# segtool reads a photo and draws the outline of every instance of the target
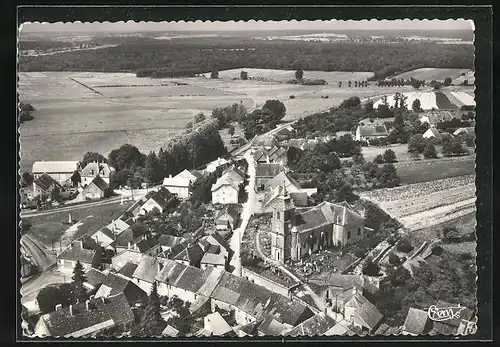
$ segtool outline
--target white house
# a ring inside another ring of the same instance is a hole
[[[212,203],[214,204],[218,203],[223,204],[238,204],[239,189],[239,185],[227,176],[225,175],[218,179],[216,183],[213,185],[211,190],[212,194]]]
[[[168,207],[175,197],[169,190],[162,186],[158,191],[152,193],[152,195],[145,203],[141,205],[137,212],[139,215],[143,215],[152,211],[156,208],[161,214]]]
[[[185,199],[189,197],[190,188],[192,183],[191,179],[182,177],[178,175],[173,178],[170,174],[169,177],[164,178],[163,182],[163,186],[168,189],[171,193],[176,194],[180,198]]]
[[[205,171],[209,173],[215,172],[218,167],[229,163],[230,162],[223,158],[218,158],[218,159],[213,161],[208,164],[206,169]]]
[[[422,135],[424,139],[425,138],[427,139],[434,138],[439,138],[441,137],[441,133],[436,129],[437,128],[431,127]]]
[[[385,125],[358,125],[357,129],[356,130],[356,135],[355,137],[356,141],[363,141],[361,140],[367,141],[371,139],[377,138],[381,138],[385,137],[389,134]]]
[[[80,165],[78,161],[37,161],[33,163],[32,170],[32,174],[35,180],[36,179],[45,173],[46,173],[59,182],[64,182],[71,178],[75,171],[79,171],[81,169]]]
[[[106,163],[91,162],[85,166],[80,173],[82,186],[89,184],[98,174],[108,185],[110,182],[110,175],[116,170],[110,166]]]

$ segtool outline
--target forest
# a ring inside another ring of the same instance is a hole
[[[20,57],[19,66],[21,71],[84,71],[107,72],[134,72],[139,76],[164,77],[168,76],[177,77],[190,76],[215,70],[243,68],[292,69],[330,71],[368,71],[376,73],[374,79],[384,78],[393,74],[424,67],[435,68],[474,68],[474,47],[470,45],[444,45],[433,43],[404,43],[398,44],[376,43],[326,43],[266,41],[259,41],[246,39],[234,40],[213,40],[206,42],[199,40],[169,40],[165,42],[158,40],[136,38],[135,40],[127,40],[117,46],[102,49],[98,53],[90,51],[68,52],[55,55],[32,57]]]

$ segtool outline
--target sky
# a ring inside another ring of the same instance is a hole
[[[342,21],[338,20],[324,21],[270,21],[224,22],[204,22],[200,21],[192,22],[119,22],[111,23],[107,22],[83,23],[79,22],[67,23],[23,23],[21,30],[26,33],[64,31],[91,32],[128,32],[161,31],[247,31],[270,30],[404,30],[459,30],[472,30],[474,22],[461,19],[456,20],[406,20],[382,20]]]

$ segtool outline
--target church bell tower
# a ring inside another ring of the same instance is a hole
[[[271,258],[276,261],[282,263],[291,258],[292,238],[292,230],[295,226],[295,207],[284,183],[283,187],[278,188],[282,190],[273,205],[272,226],[271,237]]]

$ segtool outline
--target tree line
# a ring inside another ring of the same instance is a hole
[[[111,72],[135,72],[142,77],[179,77],[205,73],[213,70],[214,66],[219,70],[242,68],[255,68],[333,71],[370,71],[376,74],[371,80],[382,79],[393,74],[424,67],[443,68],[473,68],[474,47],[470,45],[444,45],[433,43],[396,44],[374,43],[339,43],[275,42],[271,43],[244,39],[233,46],[244,47],[252,47],[252,50],[228,50],[228,44],[223,41],[210,43],[201,41],[190,43],[184,41],[160,42],[156,40],[131,40],[115,47],[103,48],[98,55],[91,51],[69,52],[55,55],[32,57],[20,57],[20,71],[88,71]]]

